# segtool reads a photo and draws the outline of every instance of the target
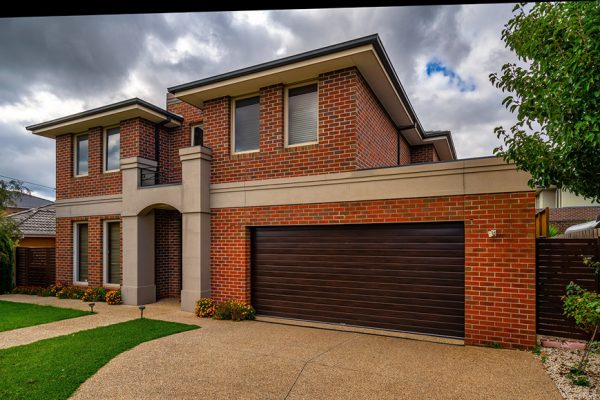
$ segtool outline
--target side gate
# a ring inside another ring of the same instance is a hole
[[[582,261],[583,256],[591,256],[600,257],[600,238],[536,238],[536,278],[537,330],[538,334],[578,339],[588,339],[587,335],[580,330],[571,319],[567,319],[563,314],[563,305],[561,297],[565,295],[567,285],[572,281],[589,290],[600,292],[600,283],[598,278],[591,268],[584,265]]]

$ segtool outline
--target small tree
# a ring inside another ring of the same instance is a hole
[[[14,249],[21,237],[21,233],[16,223],[6,215],[5,211],[7,207],[16,205],[16,202],[23,193],[29,193],[29,190],[23,186],[21,182],[16,180],[7,180],[9,181],[0,180],[0,293],[4,293],[12,289],[13,276],[12,275],[14,260]]]
[[[547,187],[554,185],[565,188],[575,194],[600,201],[600,170],[598,160],[600,146],[600,1],[569,1],[563,2],[539,2],[529,7],[525,3],[517,4],[513,10],[513,16],[502,31],[502,38],[510,50],[514,51],[521,63],[505,63],[499,73],[490,74],[490,82],[509,95],[501,102],[517,116],[517,122],[511,128],[497,127],[494,132],[504,142],[504,146],[497,147],[494,152],[508,161],[514,161],[517,167],[532,174],[529,185]]]
[[[566,294],[563,298],[563,308],[565,316],[573,318],[578,326],[592,336],[588,342],[580,360],[576,366],[576,373],[585,374],[585,370],[593,343],[600,327],[600,294],[582,288],[572,281],[567,287]],[[598,274],[600,267],[600,261],[595,261],[589,257],[584,257],[583,261],[585,265],[594,268],[596,274]]]

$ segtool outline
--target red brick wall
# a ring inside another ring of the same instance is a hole
[[[409,144],[406,140],[401,134],[400,137],[400,165],[404,165],[412,163],[411,162],[411,148]]]
[[[550,214],[549,218],[550,224],[556,226],[561,234],[569,227],[573,225],[594,220],[600,215],[600,206],[584,206],[580,207],[550,208]]]
[[[74,136],[70,134],[58,136],[56,139],[56,200],[83,197],[117,194],[121,193],[121,171],[105,173],[103,171],[103,130],[101,127],[93,128],[88,131],[88,176],[74,177]]]
[[[181,264],[182,250],[181,234],[182,220],[181,215],[178,211],[157,209],[155,211],[155,274],[156,298],[159,299],[169,297],[180,297],[181,291]]]
[[[319,144],[285,148],[283,126],[284,89],[281,84],[260,89],[260,151],[255,153],[232,155],[230,143],[230,98],[215,99],[204,103],[205,146],[212,148],[212,183],[218,183],[297,176],[349,171],[356,169],[356,90],[357,71],[353,68],[324,74],[319,77]]]
[[[103,232],[104,226],[103,221],[108,220],[113,221],[120,220],[120,216],[116,215],[109,216],[95,216],[71,218],[57,218],[56,223],[56,283],[73,285],[73,253],[74,243],[73,239],[74,227],[73,229],[74,222],[88,222],[88,286],[94,287],[103,285]],[[122,256],[122,234],[121,237],[121,276],[123,267]]]
[[[234,297],[250,302],[250,243],[249,226],[317,224],[390,223],[436,221],[465,221],[465,340],[467,344],[483,345],[496,342],[506,347],[532,347],[535,343],[535,245],[534,230],[535,196],[533,192],[521,193],[370,201],[282,206],[212,209],[211,278],[213,297],[218,300]],[[486,231],[493,228],[498,230],[497,238],[489,238]]]
[[[411,163],[418,163],[439,161],[439,157],[436,150],[432,144],[427,144],[423,145],[411,146]]]
[[[363,77],[357,72],[356,94],[357,114],[357,141],[358,145],[357,164],[357,169],[363,169],[392,166],[398,165],[398,131],[385,110],[375,96]]]

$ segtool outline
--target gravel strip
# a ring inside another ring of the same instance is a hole
[[[546,357],[544,364],[545,369],[559,390],[564,399],[569,400],[600,400],[600,354],[591,354],[588,365],[587,370],[591,385],[590,387],[577,386],[571,383],[570,379],[566,376],[569,372],[570,368],[574,365],[581,359],[582,351],[578,350],[551,348],[542,348],[541,351]]]

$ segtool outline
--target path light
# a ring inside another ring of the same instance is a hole
[[[90,308],[90,312],[93,313],[93,309],[95,305],[95,303],[91,302],[93,303],[90,303],[88,304]]]
[[[141,314],[140,318],[143,318],[144,308],[145,310],[145,305],[141,305],[138,307],[141,312]]]

